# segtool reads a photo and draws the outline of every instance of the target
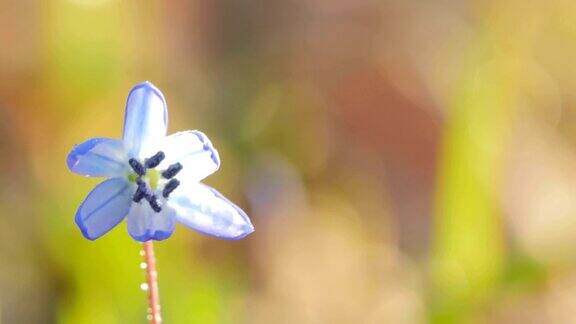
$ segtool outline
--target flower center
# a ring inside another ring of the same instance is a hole
[[[162,190],[162,197],[167,200],[170,195],[181,183],[173,177],[182,170],[183,166],[179,163],[172,164],[166,169],[161,172],[155,169],[165,159],[165,154],[160,151],[142,163],[134,158],[129,159],[129,164],[134,172],[127,176],[129,182],[137,183],[137,189],[133,196],[133,201],[138,203],[144,199],[148,202],[151,208],[156,212],[160,212],[162,208],[155,193],[158,188],[161,177],[169,181],[164,186]]]
[[[159,171],[155,169],[152,169],[148,171],[146,175],[148,179],[148,181],[152,190],[156,190],[158,186],[158,183],[160,179],[160,175]]]

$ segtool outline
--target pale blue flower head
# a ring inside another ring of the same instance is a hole
[[[241,239],[255,230],[245,213],[216,190],[199,182],[219,168],[220,164],[218,153],[206,135],[196,130],[185,131],[166,136],[168,118],[166,102],[160,90],[147,81],[135,86],[129,93],[126,106],[123,136],[121,140],[105,138],[93,138],[78,145],[68,154],[67,163],[70,170],[83,176],[108,178],[93,189],[76,212],[75,220],[83,235],[90,240],[98,239],[127,217],[128,233],[137,241],[162,240],[167,238],[174,232],[176,221],[202,233],[225,239]]]

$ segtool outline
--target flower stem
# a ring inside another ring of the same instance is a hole
[[[145,262],[146,277],[147,281],[148,296],[149,310],[148,318],[151,324],[162,324],[161,309],[159,297],[158,282],[158,276],[156,268],[156,261],[154,252],[153,241],[148,241],[143,243],[143,255]]]

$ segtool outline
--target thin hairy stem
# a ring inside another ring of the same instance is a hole
[[[159,297],[158,282],[158,274],[156,268],[156,261],[154,252],[153,241],[148,241],[143,244],[143,255],[145,262],[145,266],[142,266],[145,268],[146,274],[147,283],[146,287],[148,291],[148,296],[149,310],[148,318],[151,324],[162,324],[161,309]]]

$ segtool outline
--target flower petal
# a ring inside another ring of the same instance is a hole
[[[142,242],[150,240],[163,240],[171,236],[175,227],[175,221],[174,212],[171,208],[165,207],[158,213],[152,210],[152,209],[145,200],[139,203],[132,203],[127,220],[129,234],[136,240]]]
[[[143,159],[154,154],[158,148],[160,143],[166,134],[167,126],[167,108],[165,100],[162,92],[149,82],[144,82],[135,86],[131,91],[128,96],[125,115],[123,139],[128,151],[129,156],[134,158]]]
[[[84,176],[101,177],[114,177],[126,175],[127,170],[127,158],[122,141],[113,139],[103,138],[94,138],[75,146],[69,154],[67,158],[67,163],[68,167],[71,171]]]
[[[76,223],[81,230],[83,235],[90,240],[94,240],[106,233],[124,219],[128,212],[130,206],[131,196],[130,184],[124,178],[115,178],[104,181],[92,190],[77,211],[75,218]]]
[[[176,211],[176,220],[189,227],[202,233],[225,239],[241,239],[254,231],[254,228],[246,214],[239,208],[214,189],[201,183],[198,183],[177,189],[168,200],[168,204]]]
[[[203,179],[217,170],[220,165],[220,161],[218,153],[206,135],[200,131],[194,130],[175,133],[165,138],[161,148],[167,156],[159,167],[165,169],[169,166],[175,163],[180,163],[183,167],[182,171],[178,173],[177,178],[187,181],[197,182]]]

